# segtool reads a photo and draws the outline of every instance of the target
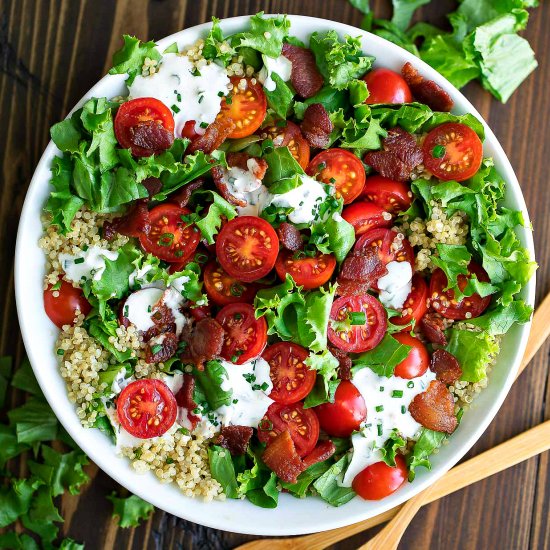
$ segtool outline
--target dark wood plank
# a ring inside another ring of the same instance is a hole
[[[116,0],[4,0],[0,2],[0,110],[3,120],[0,129],[0,164],[2,168],[2,193],[0,197],[0,290],[3,299],[0,340],[2,354],[14,355],[18,361],[24,354],[19,335],[13,292],[13,254],[19,214],[30,178],[46,144],[50,125],[64,116],[75,102],[108,70],[112,53],[119,47],[122,33],[134,34],[145,39],[161,37],[208,20],[213,15],[221,18],[254,13],[259,10],[316,16],[358,25],[362,16],[344,0]],[[408,530],[400,548],[443,548],[447,549],[494,548],[550,548],[550,461],[548,455],[536,458],[423,509]],[[550,237],[550,203],[548,199],[547,160],[550,156],[550,130],[545,120],[550,107],[547,88],[550,77],[550,6],[548,2],[534,11],[526,35],[538,55],[540,67],[504,107],[473,83],[464,91],[488,121],[507,152],[521,182],[534,226],[539,265],[537,299],[541,298],[550,288],[550,255],[545,251]],[[116,488],[115,482],[93,465],[89,467],[93,482],[78,496],[63,496],[64,533],[87,544],[88,548],[122,549],[183,548],[227,549],[252,538],[201,527],[158,510],[148,522],[136,529],[119,529],[111,519],[111,505],[104,497]],[[548,356],[550,349],[546,344],[521,379],[516,383],[498,416],[468,455],[474,455],[530,427],[549,417]],[[440,25],[446,24],[444,15],[455,4],[450,0],[443,0],[422,8],[418,17]],[[337,545],[339,549],[354,548],[369,537],[373,531]],[[389,15],[389,1],[377,0],[372,3],[378,16]],[[16,465],[18,472],[25,472],[25,458]],[[20,403],[21,395],[13,393],[10,404]]]

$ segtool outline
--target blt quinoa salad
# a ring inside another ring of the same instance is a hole
[[[39,244],[45,253],[44,311],[60,330],[55,349],[61,375],[83,426],[103,430],[137,473],[153,472],[161,482],[175,482],[185,495],[209,499],[247,499],[257,506],[274,508],[281,491],[341,506],[357,495],[368,500],[383,499],[414,479],[417,468],[430,468],[430,457],[453,434],[472,400],[488,383],[502,337],[514,323],[527,323],[532,312],[519,293],[537,267],[513,230],[524,223],[521,213],[501,206],[506,183],[483,153],[484,126],[471,114],[455,115],[451,97],[407,62],[398,74],[362,51],[359,37],[340,38],[335,31],[311,34],[308,45],[293,37],[287,16],[266,18],[260,13],[250,18],[249,30],[225,37],[216,18],[208,35],[192,45],[175,44],[162,51],[153,43],[126,36],[109,73],[126,75],[126,96],[93,98],[50,131],[59,154],[52,163],[51,193],[44,210],[44,234]]]

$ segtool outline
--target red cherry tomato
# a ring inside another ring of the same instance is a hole
[[[382,68],[378,68],[367,73],[363,78],[367,85],[369,96],[365,102],[369,104],[392,103],[396,104],[401,103],[409,103],[413,100],[411,92],[409,87],[401,75],[388,69]]]
[[[352,483],[352,487],[355,492],[365,500],[380,500],[388,496],[393,493],[403,485],[407,478],[408,473],[405,461],[401,455],[397,455],[395,461],[397,466],[393,467],[388,466],[385,462],[381,461],[368,466],[355,477]]]
[[[258,284],[250,283],[244,283],[231,276],[215,261],[211,261],[206,266],[204,272],[204,284],[209,298],[216,304],[222,306],[232,303],[237,303],[241,302],[252,303],[259,288]]]
[[[320,423],[321,428],[329,435],[336,437],[348,437],[355,431],[359,429],[360,425],[367,417],[367,409],[364,399],[354,384],[346,380],[342,380],[339,384],[334,397],[334,403],[325,403],[314,408]]]
[[[387,317],[384,308],[378,300],[369,294],[361,294],[350,296],[343,296],[334,301],[329,318],[334,322],[329,321],[328,338],[333,345],[344,351],[359,353],[372,349],[382,340],[387,328]],[[351,324],[351,313],[363,313],[365,321],[360,324]]]
[[[412,205],[413,196],[408,185],[404,183],[395,181],[379,175],[374,175],[367,178],[363,189],[362,196],[368,199],[386,211],[393,214],[397,214],[408,209]]]
[[[195,226],[184,221],[181,217],[190,214],[190,210],[168,203],[155,206],[149,213],[151,228],[148,234],[140,235],[140,242],[144,250],[165,261],[184,264],[187,259],[194,253],[200,241],[200,232]]]
[[[454,291],[450,289],[446,291],[444,290],[448,285],[448,281],[444,272],[438,268],[433,273],[430,281],[429,290],[429,298],[432,308],[446,318],[456,320],[463,320],[478,317],[486,310],[491,301],[491,296],[482,298],[479,294],[475,293],[470,296],[464,297],[458,304],[454,299]],[[467,284],[468,279],[475,274],[477,278],[480,282],[490,282],[489,277],[484,268],[472,260],[468,266],[469,276],[459,275],[457,279],[458,286],[462,292]]]
[[[344,198],[344,204],[349,204],[361,194],[365,181],[365,169],[360,159],[350,152],[346,150],[337,148],[333,148],[321,152],[312,159],[306,169],[306,173],[311,176],[315,176],[318,180],[328,184],[334,185],[336,189],[336,196]]]
[[[306,139],[304,138],[298,125],[290,121],[286,121],[286,126],[282,127],[276,126],[272,126],[262,129],[260,133],[263,137],[264,133],[267,138],[272,140],[275,147],[286,146],[297,161],[304,170],[307,168],[310,158],[310,148]]]
[[[406,379],[412,379],[423,375],[428,368],[430,360],[428,352],[424,344],[418,338],[414,337],[407,332],[402,332],[391,335],[400,343],[411,347],[407,358],[405,359],[395,367],[394,375]]]
[[[190,310],[191,315],[196,322],[208,317],[211,317],[212,313],[210,306],[201,306],[193,307],[193,302],[190,302],[190,307],[189,312]]]
[[[50,284],[43,294],[45,312],[53,323],[61,329],[64,325],[73,325],[77,309],[85,316],[91,311],[91,306],[85,297],[81,289],[73,287],[71,283],[61,280],[61,286],[55,291]]]
[[[319,422],[315,413],[312,409],[304,409],[302,402],[298,402],[289,405],[277,403],[273,403],[268,409],[258,428],[258,437],[260,441],[269,445],[272,440],[282,432],[288,430],[298,453],[302,457],[308,455],[315,447],[317,443],[319,435]]]
[[[478,171],[482,161],[483,153],[482,142],[474,130],[464,124],[458,123],[445,123],[431,130],[426,137],[422,146],[424,162],[424,166],[436,177],[444,181],[451,180],[462,181],[471,177]]]
[[[262,356],[270,365],[270,376],[273,386],[270,396],[276,403],[289,404],[294,403],[306,397],[315,385],[316,371],[309,368],[305,363],[310,353],[304,348],[291,342],[279,342],[267,347]]]
[[[141,379],[131,383],[122,390],[116,401],[117,417],[123,428],[133,436],[138,438],[145,439],[161,436],[174,424],[177,414],[177,403],[174,395],[168,386],[159,379]]]
[[[227,137],[232,138],[240,138],[248,136],[254,133],[261,125],[265,117],[267,106],[267,101],[262,86],[259,82],[253,83],[251,78],[246,78],[235,76],[230,79],[233,87],[228,97],[222,99],[220,112],[217,118],[230,118],[236,123],[236,129]],[[240,83],[244,80],[246,84],[243,90]]]
[[[333,255],[329,254],[323,254],[319,252],[313,257],[308,256],[300,257],[294,257],[296,253],[283,249],[278,256],[275,266],[278,275],[284,282],[287,273],[291,275],[297,285],[303,286],[307,290],[317,288],[326,283],[331,277],[336,266],[336,261]]]
[[[188,120],[190,121],[185,122],[181,133],[183,138],[186,138],[192,141],[196,139],[201,135],[196,132],[196,121],[192,120]]]
[[[144,157],[161,152],[164,149],[151,149],[142,147],[134,144],[132,138],[133,129],[142,124],[149,124],[153,123],[162,125],[167,130],[173,133],[174,129],[174,120],[170,109],[163,103],[157,99],[146,97],[131,100],[124,103],[120,106],[115,116],[114,125],[115,134],[118,142],[125,149],[129,148],[134,156]]]
[[[415,274],[412,279],[411,291],[404,303],[401,316],[395,316],[390,319],[391,323],[398,325],[405,325],[409,323],[414,319],[416,326],[427,310],[428,288],[424,279],[420,275]],[[409,326],[406,330],[412,330]]]
[[[343,208],[342,217],[353,226],[357,237],[374,228],[381,227],[388,228],[392,226],[393,218],[391,214],[379,206],[372,202],[368,201],[358,201]]]
[[[240,303],[236,303],[227,305],[220,310],[215,319],[221,324],[225,331],[225,338],[221,353],[222,357],[237,364],[241,364],[259,356],[265,347],[267,340],[267,324],[264,317],[257,319],[255,317],[255,310],[250,304]]]
[[[252,282],[261,278],[268,274],[274,266],[276,261],[279,247],[278,237],[274,229],[266,220],[253,216],[239,216],[226,223],[218,234],[216,242],[216,252],[219,262],[225,271],[230,275],[241,281]]]

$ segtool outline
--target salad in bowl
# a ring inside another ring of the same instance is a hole
[[[109,72],[124,79],[123,95],[91,97],[50,132],[58,153],[51,162],[51,192],[44,207],[41,247],[45,254],[44,309],[59,331],[53,350],[68,394],[83,427],[102,430],[136,473],[152,472],[163,483],[173,483],[187,496],[209,500],[245,499],[262,508],[276,508],[281,492],[340,506],[355,498],[380,501],[403,489],[457,431],[473,399],[487,386],[505,334],[516,324],[529,322],[532,311],[522,292],[537,267],[516,231],[526,225],[521,211],[502,206],[507,184],[489,157],[483,155],[484,125],[472,114],[454,114],[451,95],[409,62],[393,71],[362,49],[361,39],[331,30],[312,31],[305,41],[293,36],[289,17],[256,14],[245,30],[225,36],[217,19],[197,42],[163,46],[126,36]]]

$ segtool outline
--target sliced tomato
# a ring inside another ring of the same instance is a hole
[[[244,283],[231,276],[215,261],[211,261],[206,266],[204,272],[204,284],[209,298],[216,304],[222,306],[232,303],[251,303],[254,299],[255,295],[259,288],[259,285],[252,283]]]
[[[359,353],[373,349],[383,338],[387,328],[387,316],[383,306],[376,298],[367,294],[361,294],[350,296],[343,296],[334,301],[331,311],[328,332],[328,338],[332,344],[343,351]],[[364,314],[364,322],[359,324],[351,324],[353,313]]]
[[[368,199],[386,211],[393,214],[397,214],[406,210],[411,206],[413,199],[413,195],[408,185],[404,183],[395,181],[379,175],[374,175],[367,178],[363,189],[362,196]]]
[[[420,275],[415,274],[412,279],[411,291],[404,303],[401,315],[390,318],[390,322],[396,325],[405,325],[409,323],[414,319],[416,326],[427,311],[428,288],[424,279]],[[409,326],[406,330],[412,330]]]
[[[297,285],[303,286],[307,290],[317,288],[326,283],[331,277],[336,266],[336,260],[332,254],[324,254],[317,252],[315,256],[311,257],[305,255],[299,251],[295,253],[284,248],[279,254],[275,266],[279,278],[284,281],[287,274],[291,275]]]
[[[327,184],[334,185],[336,189],[336,196],[344,198],[344,204],[349,204],[359,196],[363,189],[365,181],[365,170],[363,164],[360,159],[347,150],[336,148],[323,151],[314,157],[310,162],[306,170],[307,175],[315,176],[319,180]]]
[[[49,285],[47,289],[43,292],[44,308],[46,313],[50,319],[57,327],[61,328],[65,325],[73,325],[77,310],[86,316],[91,310],[91,305],[85,297],[81,289],[73,287],[71,283],[61,280],[55,285]]]
[[[316,371],[309,368],[305,363],[310,353],[305,348],[290,342],[280,342],[267,347],[262,356],[270,367],[270,377],[273,384],[273,388],[269,397],[278,403],[289,404],[299,401],[307,396],[315,385]]]
[[[120,106],[116,114],[114,122],[114,129],[117,140],[122,147],[126,149],[131,149],[132,154],[139,157],[148,156],[158,153],[167,148],[163,145],[158,149],[145,148],[134,144],[132,136],[134,129],[141,125],[159,125],[169,132],[174,133],[174,118],[169,108],[164,103],[154,98],[146,97],[131,100],[124,103]]]
[[[304,170],[307,168],[310,158],[310,148],[306,139],[304,138],[298,125],[290,121],[284,121],[286,125],[281,127],[276,125],[263,128],[260,133],[265,135],[272,140],[275,147],[279,147],[286,146],[297,161]]]
[[[164,203],[153,208],[149,213],[151,228],[148,234],[143,234],[140,238],[140,242],[144,250],[167,262],[184,263],[195,251],[200,241],[200,232],[196,226],[185,221],[185,217],[190,214],[190,210],[168,203]]]
[[[117,415],[119,421],[123,428],[134,437],[145,439],[161,436],[174,424],[177,414],[177,403],[174,395],[168,386],[159,379],[141,379],[131,383],[122,390],[116,401]]]
[[[212,316],[212,309],[208,306],[199,306],[193,307],[194,302],[189,302],[189,311],[191,315],[195,321],[199,321],[205,318]]]
[[[432,308],[444,317],[449,319],[458,320],[462,320],[474,318],[480,316],[487,308],[491,301],[491,296],[482,298],[479,294],[475,293],[470,296],[466,296],[458,303],[454,298],[454,290],[444,290],[448,285],[448,281],[444,272],[438,268],[433,273],[430,281],[429,292],[429,300]],[[462,274],[458,276],[457,281],[459,289],[463,291],[472,275],[475,275],[480,282],[489,282],[490,280],[488,275],[482,266],[472,260],[468,266],[468,276]]]
[[[411,347],[407,357],[395,367],[394,375],[406,379],[412,379],[423,375],[427,370],[429,365],[430,359],[426,346],[417,338],[406,332],[400,332],[391,336],[402,344]]]
[[[411,90],[401,75],[395,72],[385,68],[377,68],[367,73],[363,78],[367,85],[369,95],[365,102],[368,104],[380,104],[382,103],[389,104],[409,103],[413,101]]]
[[[404,458],[398,454],[395,459],[396,467],[391,467],[382,461],[369,465],[355,477],[352,483],[352,487],[355,492],[365,500],[380,500],[392,494],[404,484],[408,476],[408,472]]]
[[[217,314],[216,319],[225,330],[225,336],[221,354],[223,358],[237,364],[241,364],[259,356],[262,352],[267,342],[267,324],[263,316],[256,320],[254,308],[250,304],[240,303],[225,305]]]
[[[360,425],[367,417],[367,410],[364,398],[354,384],[347,380],[342,380],[339,384],[334,396],[334,403],[325,403],[314,408],[319,420],[321,428],[329,435],[336,437],[348,437],[355,431],[359,430]]]
[[[342,216],[345,220],[353,226],[355,231],[355,235],[359,236],[374,228],[381,227],[388,228],[392,226],[393,220],[393,216],[382,208],[374,203],[369,201],[359,201],[347,206],[343,209]]]
[[[221,110],[217,118],[231,118],[234,122],[237,128],[227,137],[232,138],[240,138],[248,136],[254,133],[261,125],[265,117],[267,106],[267,101],[262,86],[259,82],[253,83],[251,78],[246,78],[235,76],[230,79],[233,87],[228,96],[223,98],[221,104]],[[244,86],[240,83],[245,82]]]
[[[276,232],[268,222],[258,217],[252,216],[239,216],[228,222],[223,226],[217,237],[216,244],[216,252],[219,262],[225,271],[230,275],[241,281],[248,282],[253,282],[267,275],[274,267],[279,249],[279,241]]]
[[[462,181],[471,177],[478,171],[482,161],[483,153],[482,143],[475,131],[465,124],[457,123],[445,123],[431,130],[426,137],[422,146],[424,162],[424,166],[435,176],[444,181],[451,180]]]
[[[319,435],[319,422],[315,413],[312,409],[304,409],[302,402],[297,402],[289,405],[285,404],[275,403],[271,404],[258,427],[258,437],[260,441],[268,445],[281,433],[288,430],[300,457],[308,455],[315,448]]]

